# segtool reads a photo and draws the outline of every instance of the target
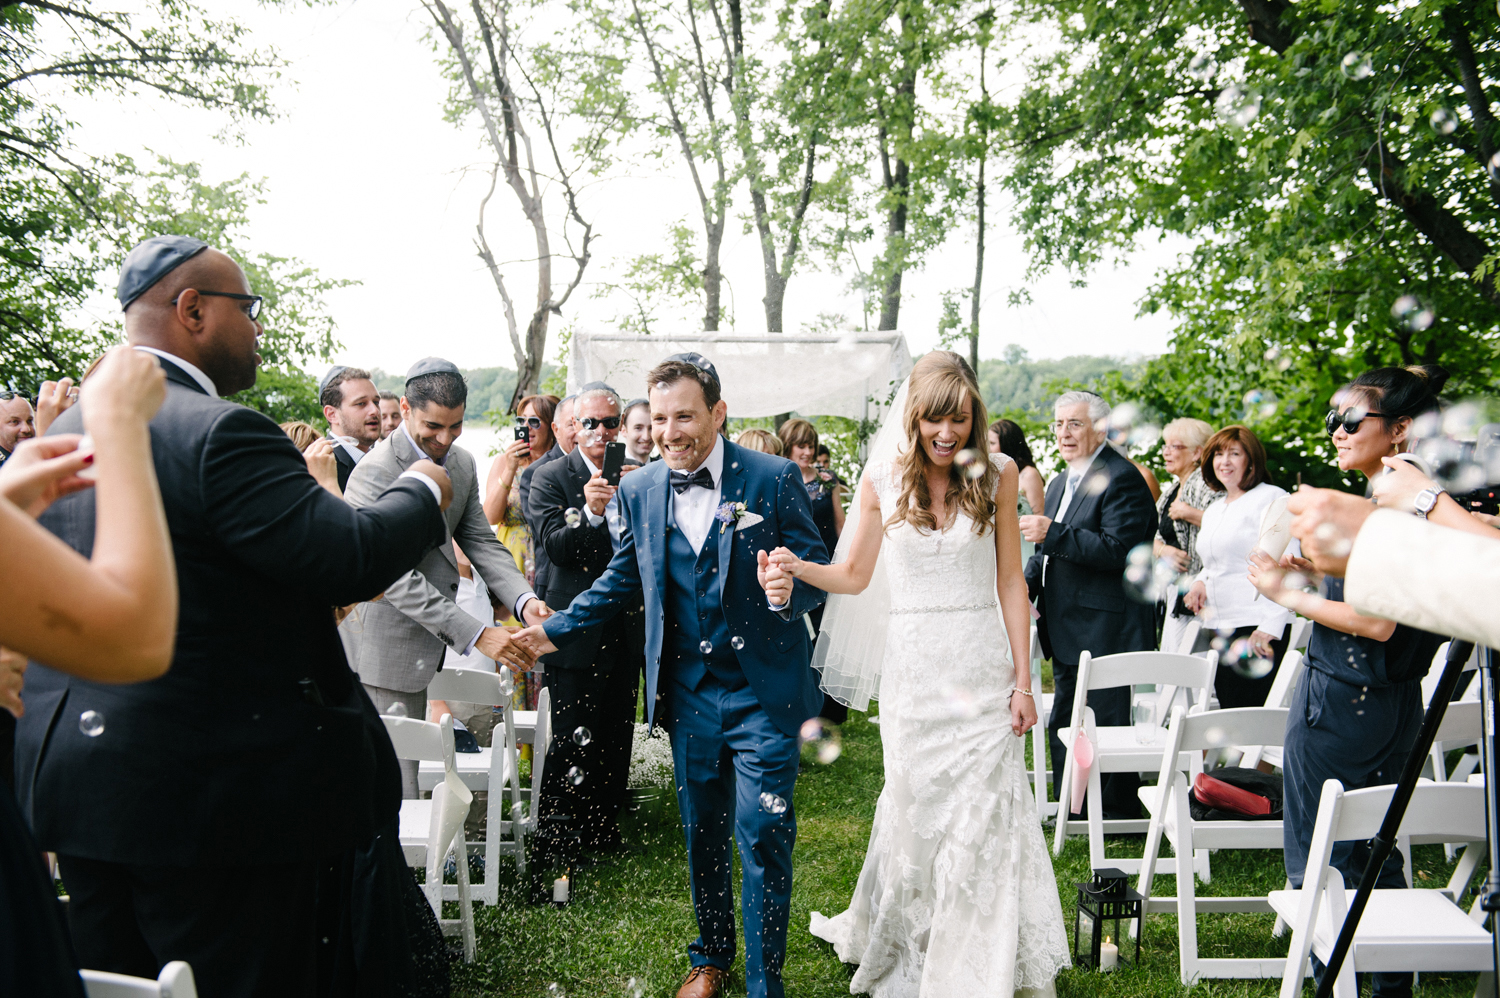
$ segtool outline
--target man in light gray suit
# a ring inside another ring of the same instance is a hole
[[[528,586],[509,551],[500,545],[484,514],[479,497],[475,459],[468,452],[452,445],[463,429],[467,387],[458,369],[448,361],[428,357],[411,367],[401,401],[402,423],[362,459],[350,476],[344,498],[357,508],[374,502],[411,464],[427,458],[445,468],[453,483],[453,502],[445,513],[448,540],[428,552],[414,570],[395,581],[377,599],[359,604],[339,628],[350,661],[375,705],[383,713],[399,702],[410,718],[426,718],[426,687],[443,661],[446,647],[464,655],[477,649],[486,656],[521,672],[533,667],[536,655],[513,640],[509,630],[476,618],[458,607],[459,575],[453,543],[456,539],[491,593],[528,625],[543,620],[550,612]],[[405,797],[417,798],[417,762],[402,761]]]

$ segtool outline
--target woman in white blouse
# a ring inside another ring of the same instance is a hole
[[[1224,496],[1204,510],[1195,548],[1203,566],[1183,600],[1203,620],[1204,628],[1193,651],[1218,650],[1220,664],[1214,689],[1222,707],[1262,706],[1285,650],[1285,634],[1292,612],[1258,595],[1248,576],[1249,555],[1258,543],[1262,519],[1269,504],[1287,492],[1269,483],[1265,450],[1253,432],[1244,426],[1230,425],[1212,436],[1203,449],[1203,481],[1224,491]]]

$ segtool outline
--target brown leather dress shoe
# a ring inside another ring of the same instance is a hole
[[[677,998],[719,998],[724,993],[727,971],[710,965],[693,967],[677,994]]]

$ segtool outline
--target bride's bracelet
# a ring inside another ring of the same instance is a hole
[[[1031,690],[1027,689],[1014,688],[1012,692],[1021,694],[1035,699],[1034,693]]]

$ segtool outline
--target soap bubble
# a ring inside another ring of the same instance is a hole
[[[972,720],[979,716],[979,709],[972,691],[962,686],[951,683],[944,683],[939,690],[940,703],[946,716],[955,720]]]
[[[514,693],[514,681],[512,671],[508,668],[498,670],[500,690],[501,695],[508,698]]]
[[[711,654],[713,650],[713,646],[711,642],[705,639],[706,640],[701,641],[699,647],[701,653],[706,655]]]
[[[1215,726],[1206,729],[1204,733],[1204,738],[1207,745],[1211,747],[1217,747],[1226,744],[1227,740],[1225,729]]]
[[[1218,65],[1214,57],[1207,53],[1198,53],[1191,58],[1187,67],[1188,74],[1201,82],[1208,82],[1213,78],[1218,69]]]
[[[626,980],[625,989],[626,998],[643,998],[644,992],[644,987],[634,976]]]
[[[1243,401],[1248,416],[1258,415],[1264,418],[1269,418],[1277,413],[1279,406],[1279,401],[1275,393],[1267,389],[1252,389],[1244,394]]]
[[[1088,476],[1081,484],[1081,489],[1084,495],[1092,496],[1100,494],[1108,488],[1110,477],[1107,472],[1101,471]]]
[[[1424,304],[1415,295],[1403,295],[1396,299],[1390,310],[1392,318],[1405,329],[1416,332],[1424,331],[1431,326],[1436,318],[1432,309]]]
[[[1139,544],[1128,553],[1124,575],[1125,589],[1128,595],[1142,603],[1153,604],[1164,599],[1174,602],[1176,593],[1181,590],[1184,577],[1168,559],[1154,559],[1151,544]]]
[[[1236,674],[1251,680],[1263,678],[1273,670],[1274,664],[1271,659],[1262,657],[1257,654],[1248,638],[1235,639],[1221,659],[1221,663],[1229,666]]]
[[[1458,119],[1453,111],[1445,107],[1440,107],[1432,112],[1429,119],[1430,126],[1437,134],[1445,136],[1450,135],[1455,131],[1458,125]]]
[[[565,510],[564,515],[565,522],[568,527],[577,527],[581,520],[581,512],[577,509],[571,507]]]
[[[1352,542],[1332,523],[1325,522],[1320,524],[1314,530],[1313,535],[1327,554],[1333,557],[1341,557],[1347,555],[1352,547]]]
[[[1273,362],[1279,358],[1281,353],[1280,347],[1274,345],[1265,350],[1262,358],[1268,362]]]
[[[572,736],[572,741],[580,747],[589,745],[593,739],[592,732],[586,727],[580,726],[573,731]]]
[[[786,812],[788,808],[788,803],[784,798],[769,792],[760,793],[760,802],[762,809],[773,815],[780,815]]]
[[[1487,166],[1487,172],[1492,182],[1500,183],[1500,152],[1496,152],[1489,160]]]
[[[1234,127],[1243,128],[1250,124],[1258,115],[1261,107],[1261,98],[1258,93],[1246,90],[1232,83],[1221,92],[1215,102],[1216,112],[1222,121]]]
[[[1282,585],[1285,589],[1299,591],[1307,591],[1311,585],[1311,581],[1307,576],[1302,573],[1294,571],[1289,571],[1283,576]]]
[[[955,457],[954,461],[966,478],[970,480],[977,480],[985,474],[987,462],[978,450],[967,448],[959,451]]]
[[[1374,72],[1371,59],[1368,54],[1357,51],[1351,51],[1342,58],[1340,66],[1341,71],[1345,77],[1355,81],[1361,81],[1370,77]]]
[[[841,733],[836,726],[822,718],[814,718],[802,723],[799,734],[799,747],[812,746],[815,759],[822,764],[829,764],[838,759],[841,754]]]
[[[81,712],[78,723],[80,732],[90,738],[98,737],[105,730],[105,719],[103,713],[93,710]]]
[[[1161,428],[1152,424],[1144,424],[1132,428],[1127,439],[1128,446],[1138,449],[1147,449],[1154,445],[1161,437]]]
[[[574,786],[579,786],[585,781],[586,777],[584,770],[576,766],[571,766],[566,773],[566,778],[569,783]]]
[[[402,701],[395,701],[384,711],[387,716],[398,718],[405,718],[409,716],[408,708]]]
[[[662,391],[666,391],[669,387],[667,382],[661,381],[656,384],[656,389]]]
[[[738,636],[732,637],[730,642],[732,649],[737,650],[735,651],[742,650],[745,646],[745,642],[743,638]]]

